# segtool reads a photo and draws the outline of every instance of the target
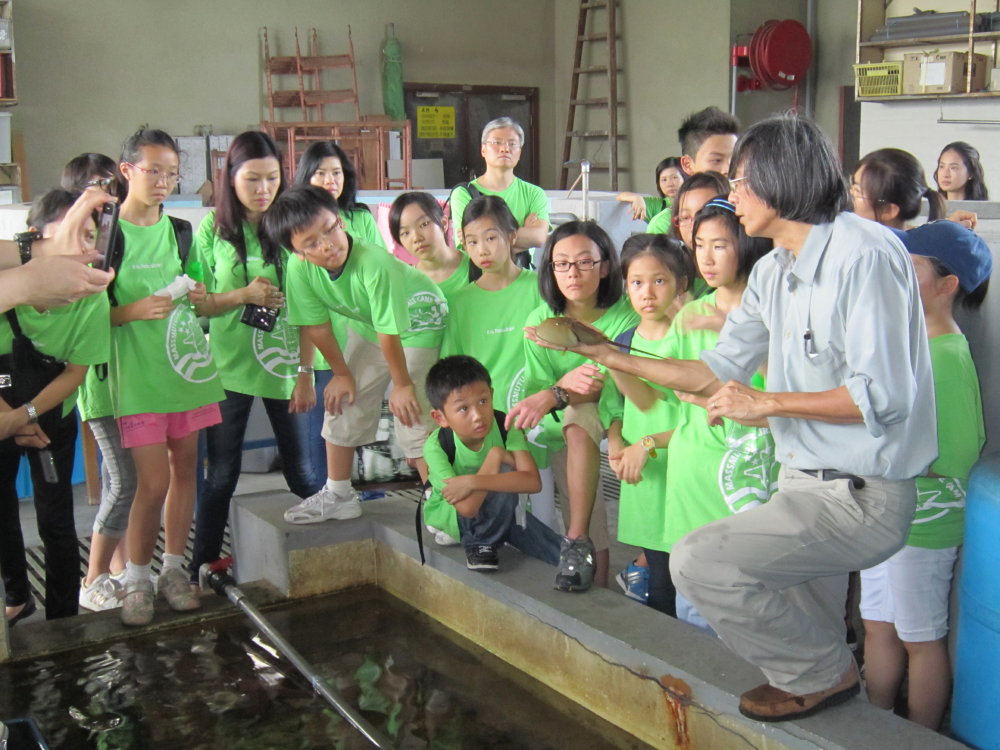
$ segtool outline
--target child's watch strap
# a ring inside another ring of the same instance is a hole
[[[570,404],[570,398],[567,390],[558,385],[553,385],[550,390],[552,391],[556,399],[556,404],[553,409],[553,411],[559,411],[564,409]]]
[[[641,445],[647,452],[650,458],[656,458],[656,447],[654,438],[649,434],[641,439]]]

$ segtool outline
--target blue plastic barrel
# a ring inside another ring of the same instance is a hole
[[[963,567],[960,581],[955,683],[951,722],[952,731],[962,740],[981,750],[1000,750],[1000,625],[1000,453],[981,458],[970,474],[967,499]]]

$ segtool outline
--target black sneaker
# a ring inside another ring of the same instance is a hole
[[[470,570],[491,571],[496,571],[499,567],[499,559],[495,545],[479,545],[466,548],[467,566]]]
[[[589,590],[593,584],[595,550],[590,538],[585,536],[574,539],[563,537],[560,549],[560,558],[554,585],[559,591],[580,592]]]

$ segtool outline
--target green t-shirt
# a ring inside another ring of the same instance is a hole
[[[81,420],[85,422],[94,419],[111,416],[113,412],[106,362],[89,367],[84,382],[78,390],[78,398],[77,405]]]
[[[399,260],[379,247],[355,241],[338,276],[334,280],[326,269],[308,262],[291,263],[288,268],[287,294],[290,322],[294,325],[318,325],[341,317],[349,319],[351,327],[361,336],[372,343],[377,343],[377,334],[399,335],[404,347],[439,348],[448,316],[447,303],[437,286],[421,272]]]
[[[345,231],[354,239],[381,247],[388,250],[384,239],[371,212],[363,209],[356,209],[352,211],[340,211],[345,224]],[[335,337],[342,351],[346,345],[349,325],[348,320],[337,315],[330,322]],[[330,370],[329,366],[322,354],[317,350],[314,356],[314,368],[318,370]]]
[[[355,239],[368,244],[376,245],[384,249],[388,249],[374,217],[369,210],[361,208],[350,211],[341,211],[345,226],[345,231]]]
[[[983,413],[978,377],[966,338],[961,334],[946,334],[929,339],[935,390],[939,455],[929,469],[941,477],[916,477],[918,495],[916,512],[907,545],[926,548],[946,548],[960,545],[963,539],[964,513],[968,474],[979,456],[985,441]]]
[[[96,294],[79,300],[67,306],[59,307],[40,313],[30,306],[20,306],[16,308],[17,319],[23,334],[30,339],[38,351],[60,361],[76,365],[94,366],[107,361],[110,350],[109,302],[106,294]],[[0,354],[9,354],[13,348],[13,332],[5,314],[0,314]],[[77,394],[75,390],[63,402],[62,415],[70,414],[76,404]]]
[[[520,397],[527,397],[552,386],[564,375],[577,367],[591,361],[579,354],[543,348],[524,338],[523,343],[523,353],[525,361],[525,376]],[[638,324],[639,319],[625,294],[591,324],[612,340],[622,332]],[[545,416],[538,426],[529,432],[528,437],[530,443],[544,449],[559,449],[563,446],[562,425],[551,414]],[[533,326],[556,314],[544,302],[529,315],[524,325]],[[602,424],[609,425],[615,414],[606,409],[607,400],[603,398],[599,404]]]
[[[495,192],[482,187],[476,179],[471,182],[482,195],[498,195],[504,200],[519,225],[523,226],[525,220],[531,213],[548,222],[549,212],[549,202],[544,190],[515,176],[511,185],[503,191]],[[463,213],[473,197],[465,186],[458,186],[452,191],[450,199],[451,207],[451,219],[455,233],[455,246],[462,247],[458,240],[458,232],[461,228]]]
[[[665,526],[667,461],[668,449],[657,449],[656,456],[648,458],[643,468],[641,483],[636,485],[621,483],[618,528],[618,538],[623,543],[650,549],[665,550],[662,533]],[[678,401],[673,392],[653,385],[665,393],[665,398],[657,402],[648,412],[644,412],[628,399],[624,399],[622,410],[622,436],[628,444],[636,444],[645,436],[673,429],[677,419]],[[668,337],[655,341],[645,339],[637,331],[633,337],[633,345],[650,353],[666,356]],[[618,394],[618,388],[610,377],[604,391]],[[635,356],[647,356],[637,352]]]
[[[645,204],[647,220],[650,220],[660,213],[665,211],[669,213],[671,203],[669,198],[662,196],[650,197],[652,196],[644,196],[643,199]]]
[[[470,260],[467,254],[461,253],[460,263],[448,278],[437,284],[449,305],[449,310],[452,311],[453,300],[458,292],[469,286],[469,280]]]
[[[706,409],[689,403],[679,402],[677,424],[668,447],[669,459],[666,478],[666,509],[663,541],[667,552],[684,535],[708,523],[766,502],[776,487],[778,470],[773,440],[768,429],[744,426],[725,418],[721,426],[709,426]],[[719,335],[715,330],[690,330],[687,323],[691,316],[704,316],[713,312],[716,296],[714,292],[704,298],[690,302],[679,312],[668,333],[665,349],[669,357],[696,360],[704,349],[713,349]],[[763,390],[763,380],[758,372],[751,381],[751,386]]]
[[[273,330],[268,332],[240,322],[245,305],[240,305],[209,320],[209,341],[223,387],[228,391],[274,399],[289,399],[295,384],[299,359],[299,329],[288,324],[287,308],[281,308]],[[215,211],[204,217],[194,239],[191,258],[202,263],[207,290],[212,293],[223,293],[242,288],[256,277],[264,277],[276,285],[280,282],[277,270],[273,264],[264,264],[259,237],[253,227],[244,221],[243,228],[247,260],[246,265],[240,261],[233,245],[219,237],[214,228]]]
[[[670,208],[666,208],[650,218],[647,226],[646,233],[653,234],[669,234],[672,227],[672,218]]]
[[[490,374],[494,391],[494,409],[506,412],[524,396],[522,389],[524,374],[524,325],[530,314],[541,302],[537,282],[537,273],[529,270],[521,270],[518,276],[505,289],[487,292],[476,284],[467,284],[449,300],[449,322],[442,348],[442,356],[464,354],[478,359]]]
[[[508,430],[505,443],[501,438],[498,425],[494,422],[479,451],[471,451],[455,434],[455,460],[451,464],[439,442],[440,428],[434,430],[425,441],[423,454],[428,466],[428,476],[431,486],[431,493],[424,505],[424,519],[426,524],[443,531],[456,539],[460,538],[456,509],[444,499],[442,493],[446,479],[477,473],[490,450],[494,447],[504,445],[509,452],[528,450],[524,433],[516,429]]]
[[[175,301],[171,314],[165,319],[135,321],[112,328],[109,372],[112,401],[116,417],[147,413],[165,414],[186,411],[223,400],[224,393],[208,342],[186,296]],[[120,305],[124,306],[159,291],[183,273],[171,221],[165,214],[152,226],[138,226],[124,220],[119,221],[125,240],[125,252],[115,283],[115,293]]]

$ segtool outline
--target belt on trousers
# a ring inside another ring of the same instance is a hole
[[[830,481],[838,479],[849,479],[853,489],[863,489],[866,485],[865,480],[861,477],[853,474],[831,469],[820,469],[814,470],[800,469],[801,472],[817,478],[823,481]]]

